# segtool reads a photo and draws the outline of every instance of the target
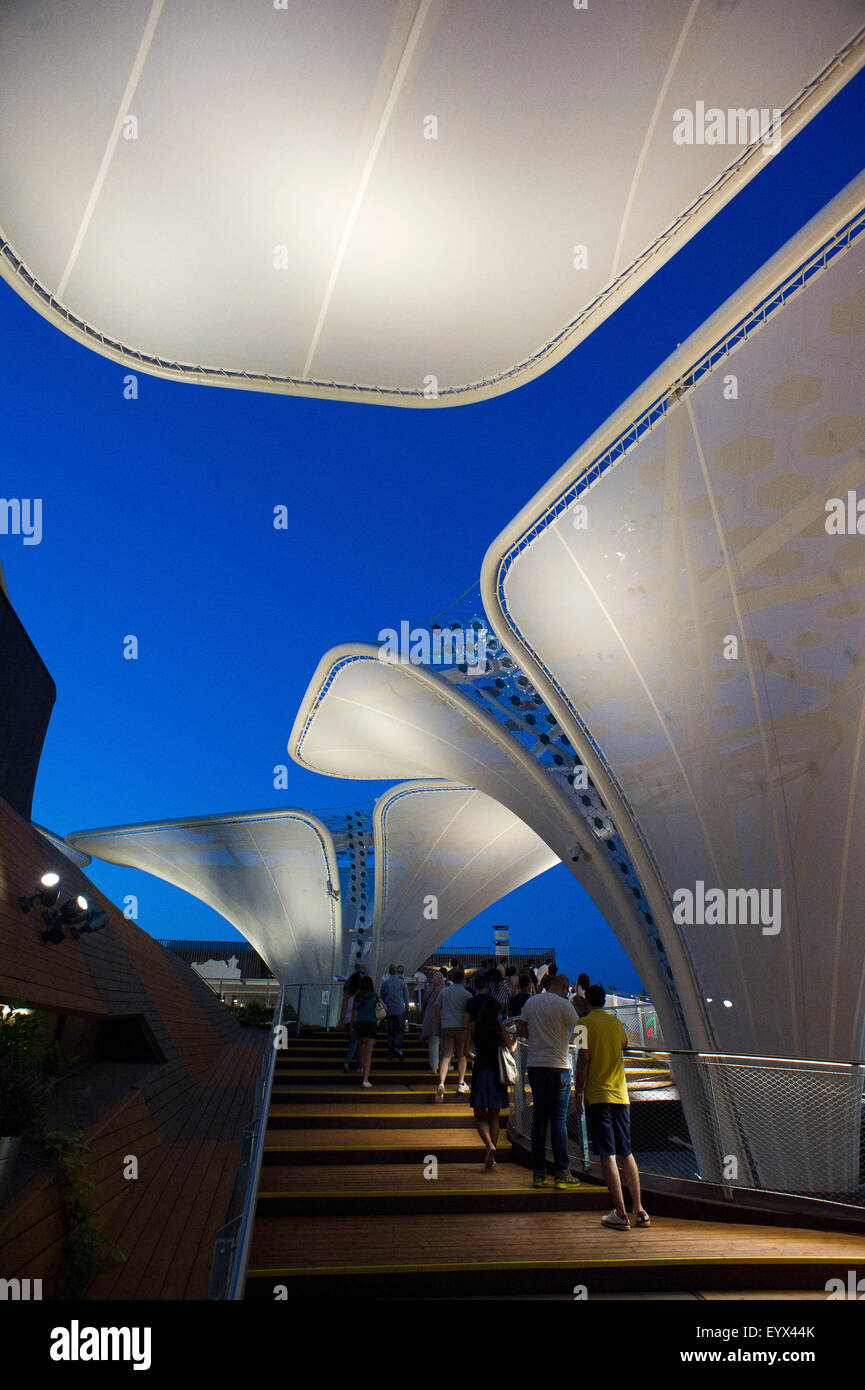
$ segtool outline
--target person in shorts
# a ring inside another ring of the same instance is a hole
[[[441,1040],[439,1078],[436,1100],[440,1102],[444,1101],[445,1081],[451,1058],[455,1056],[458,1072],[458,1082],[457,1091],[468,1094],[469,1088],[465,1081],[467,1065],[465,1015],[467,1005],[473,997],[464,986],[464,971],[458,968],[449,973],[449,983],[440,993],[435,1005]]]
[[[375,1010],[380,998],[375,991],[372,979],[368,975],[363,977],[355,996],[355,1004],[353,1018],[353,1027],[358,1039],[358,1057],[364,1088],[371,1088],[369,1076],[374,1043],[378,1028],[378,1021]]]
[[[623,1198],[622,1176],[631,1195],[636,1227],[649,1227],[650,1219],[642,1206],[639,1171],[631,1150],[630,1129],[630,1109],[622,1053],[627,1044],[627,1033],[621,1021],[604,1010],[606,995],[603,985],[593,984],[585,992],[590,1011],[580,1022],[578,1033],[579,1051],[575,1078],[576,1110],[580,1115],[585,1092],[587,1130],[600,1159],[603,1174],[613,1202],[613,1209],[600,1220],[611,1229],[628,1230],[630,1226]],[[621,1162],[622,1172],[620,1176],[617,1159]]]

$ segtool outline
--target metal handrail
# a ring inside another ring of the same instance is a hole
[[[757,1061],[778,1065],[789,1064],[798,1066],[857,1067],[865,1067],[865,1060],[819,1059],[773,1056],[753,1054],[725,1053],[707,1050],[696,1050],[642,1046],[623,1048],[625,1055],[640,1054],[650,1054],[662,1056],[687,1056],[709,1061],[713,1060],[730,1061]]]
[[[241,1159],[233,1199],[241,1201],[241,1209],[217,1232],[211,1275],[209,1298],[228,1301],[243,1300],[249,1255],[275,1069],[277,1049],[277,1031],[282,1025],[285,991],[282,985],[274,1010],[271,1028],[271,1045],[263,1061],[256,1087],[253,1120],[246,1126]],[[219,1265],[227,1256],[230,1268],[226,1279],[219,1271]]]

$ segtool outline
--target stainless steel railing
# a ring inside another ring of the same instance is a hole
[[[209,1300],[238,1301],[243,1297],[268,1118],[285,998],[285,989],[281,987],[275,1007],[269,1036],[270,1044],[265,1053],[256,1086],[252,1119],[244,1131],[240,1163],[230,1206],[233,1215],[220,1229],[215,1239],[208,1296]]]

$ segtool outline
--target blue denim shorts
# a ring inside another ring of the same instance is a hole
[[[630,1105],[609,1103],[604,1102],[586,1105],[586,1118],[589,1135],[595,1148],[599,1155],[608,1157],[617,1156],[623,1157],[631,1154],[630,1122]]]

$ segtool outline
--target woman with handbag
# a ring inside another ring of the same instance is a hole
[[[441,1042],[440,1027],[436,1012],[436,1005],[441,991],[445,984],[444,976],[440,970],[436,970],[424,994],[422,1022],[418,1041],[427,1043],[430,1067],[433,1074],[438,1075],[440,1067],[440,1046]]]
[[[489,993],[487,979],[477,981],[477,993],[467,1013],[469,1035],[474,1041],[475,1057],[472,1074],[470,1102],[473,1108],[477,1130],[486,1147],[484,1170],[489,1171],[496,1167],[496,1152],[500,1129],[500,1110],[508,1107],[508,1084],[511,1068],[515,1068],[513,1057],[518,1040],[503,1027],[501,1020],[501,1007],[495,997]]]
[[[363,1088],[371,1088],[369,1074],[374,1043],[379,1023],[387,1014],[386,1006],[376,993],[371,978],[366,976],[362,979],[355,996],[355,1003],[353,1025],[358,1041],[358,1056]]]
[[[358,1042],[358,1037],[353,1027],[353,1018],[357,992],[361,982],[366,973],[365,967],[360,967],[347,980],[344,989],[341,1016],[341,1023],[345,1026],[348,1038],[348,1046],[343,1066],[344,1071],[348,1073],[350,1064],[356,1057]]]

